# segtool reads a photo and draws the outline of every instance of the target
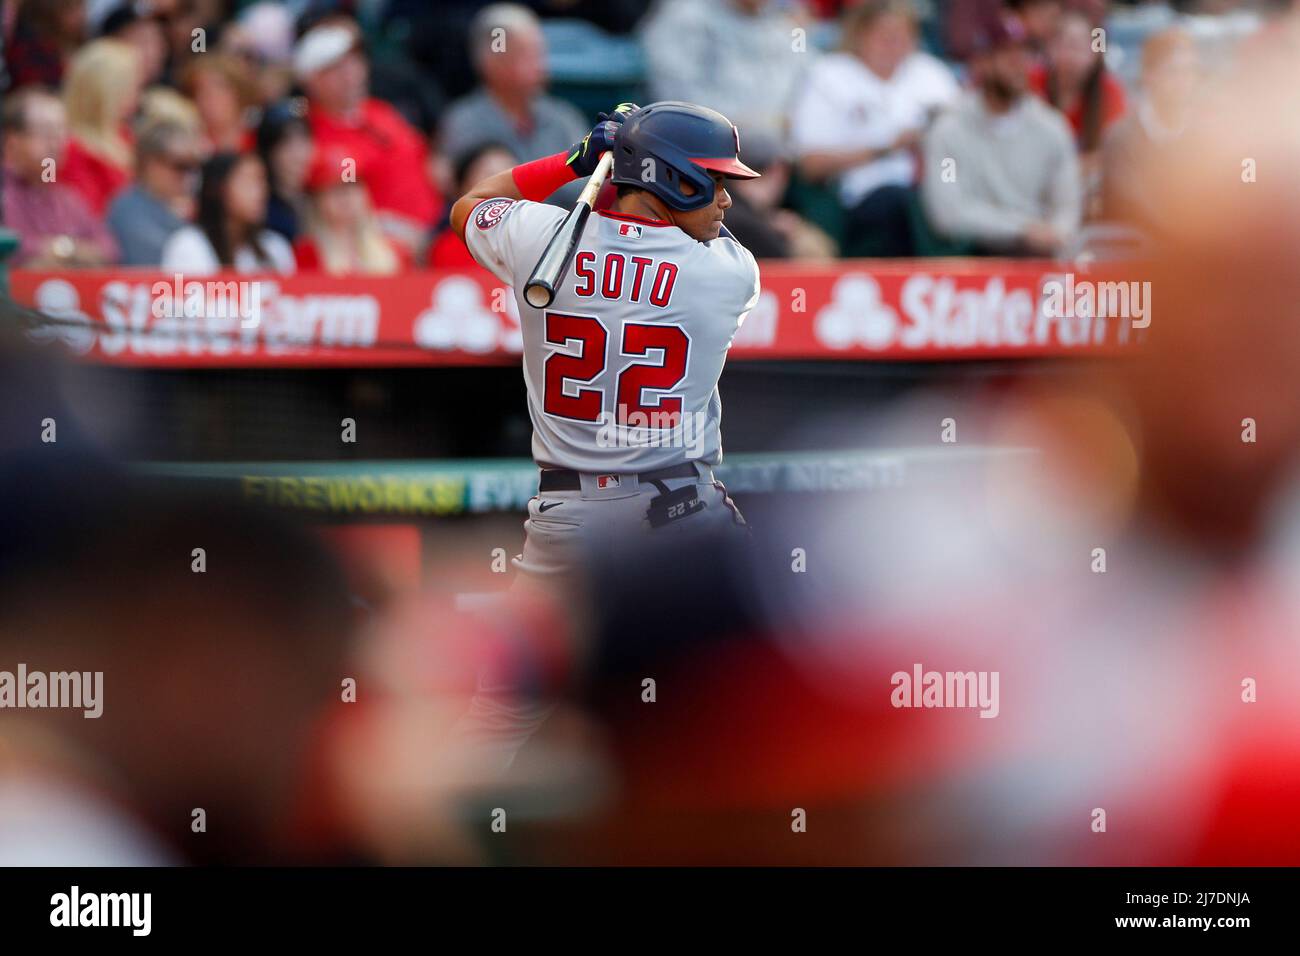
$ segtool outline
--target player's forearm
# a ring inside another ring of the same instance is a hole
[[[495,198],[524,199],[540,202],[575,178],[573,170],[566,162],[570,154],[559,153],[533,161],[518,165],[509,170],[498,173],[483,180],[457,201],[453,207],[450,219],[453,229],[462,236],[464,224],[475,206],[485,199]]]

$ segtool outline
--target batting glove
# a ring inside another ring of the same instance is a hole
[[[588,177],[593,174],[602,154],[613,149],[616,141],[618,128],[630,114],[640,107],[633,103],[621,103],[608,113],[602,112],[598,114],[598,122],[582,141],[572,147],[566,163],[578,178]]]

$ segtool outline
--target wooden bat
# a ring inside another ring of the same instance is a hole
[[[608,151],[603,153],[592,175],[583,189],[574,207],[563,221],[535,266],[525,288],[524,296],[529,305],[539,309],[549,306],[553,300],[556,289],[564,278],[576,247],[600,189],[613,164],[613,153]]]

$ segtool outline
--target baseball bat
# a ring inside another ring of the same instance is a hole
[[[535,266],[525,288],[525,300],[534,308],[544,308],[552,302],[557,288],[563,279],[599,191],[613,164],[613,152],[603,153],[592,175],[583,189],[575,205],[548,244]]]

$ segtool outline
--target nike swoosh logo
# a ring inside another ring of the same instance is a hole
[[[540,514],[564,503],[556,500],[556,502],[540,502],[537,509]]]

